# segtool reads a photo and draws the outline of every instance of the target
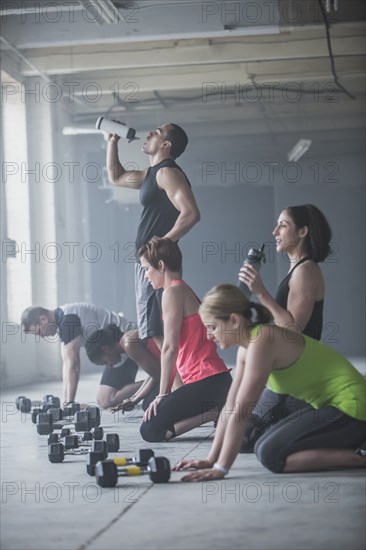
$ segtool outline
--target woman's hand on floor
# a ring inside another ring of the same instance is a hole
[[[218,470],[213,468],[207,469],[201,469],[190,473],[182,477],[180,481],[187,482],[191,482],[206,481],[218,479],[223,479],[225,475],[224,473]]]
[[[178,462],[172,469],[173,471],[177,471],[189,469],[198,469],[196,470],[211,468],[212,464],[207,460],[186,459]]]

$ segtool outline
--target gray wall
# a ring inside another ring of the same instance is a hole
[[[346,355],[363,355],[365,351],[364,335],[365,323],[364,298],[365,228],[364,214],[365,192],[363,181],[364,166],[361,156],[351,158],[338,155],[321,159],[309,155],[299,166],[298,172],[284,160],[270,172],[269,163],[275,161],[275,155],[262,158],[252,150],[240,151],[240,140],[225,140],[224,146],[215,138],[210,140],[197,138],[191,141],[189,148],[179,161],[191,180],[202,217],[201,222],[180,242],[184,258],[184,277],[200,296],[218,282],[236,282],[238,270],[250,245],[267,242],[267,261],[262,271],[263,280],[270,292],[274,293],[278,284],[288,269],[287,257],[275,253],[272,232],[278,214],[287,205],[307,203],[314,203],[326,214],[333,231],[333,255],[321,266],[326,282],[323,340]],[[130,319],[135,320],[135,311],[131,254],[141,208],[137,204],[125,206],[113,202],[105,205],[106,192],[90,187],[91,236],[99,242],[105,254],[99,264],[92,267],[92,297],[95,302],[122,310]],[[119,243],[119,262],[114,258],[117,239]],[[233,361],[234,351],[225,352],[227,360]],[[242,175],[248,176],[243,182]]]
[[[236,283],[238,270],[251,244],[267,242],[267,262],[262,270],[262,278],[272,294],[288,268],[287,259],[274,252],[272,232],[277,216],[284,207],[292,204],[313,203],[323,210],[333,229],[334,254],[322,266],[326,284],[323,340],[347,356],[365,356],[365,307],[364,303],[365,243],[365,198],[363,157],[356,152],[354,156],[342,156],[341,151],[325,156],[319,147],[310,151],[298,167],[298,174],[275,147],[270,154],[261,150],[258,142],[245,143],[240,137],[226,139],[193,137],[186,152],[179,161],[189,177],[203,218],[181,242],[184,261],[184,277],[200,297],[219,281]],[[54,158],[62,167],[65,162],[78,161],[74,179],[70,180],[68,170],[64,170],[62,180],[54,184],[55,196],[56,238],[64,253],[57,263],[57,302],[88,301],[123,312],[130,320],[136,320],[135,310],[132,251],[141,209],[139,204],[121,204],[110,200],[113,191],[101,189],[103,182],[92,174],[86,179],[83,168],[93,162],[100,166],[100,172],[105,166],[104,142],[100,136],[63,138],[57,131]],[[3,343],[3,383],[6,387],[60,377],[60,358],[57,346],[28,337],[21,343],[19,335]],[[69,249],[63,243],[78,242],[73,261],[69,261]],[[232,349],[221,353],[228,363],[234,363],[236,352]],[[55,307],[57,303],[42,303],[41,286],[37,284],[37,301],[47,307]],[[83,372],[93,372],[99,367],[91,366],[83,356]],[[127,159],[130,150],[125,142],[123,155]],[[43,272],[43,259],[37,267],[37,272]],[[100,254],[95,261],[90,261],[97,250]],[[87,254],[82,253],[83,247],[91,245]],[[270,168],[272,161],[279,164]]]

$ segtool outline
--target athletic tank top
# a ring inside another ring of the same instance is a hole
[[[318,341],[307,336],[303,336],[305,343],[304,350],[298,359],[291,365],[284,369],[271,371],[268,380],[269,388],[276,393],[290,395],[311,404],[316,409],[323,407],[332,406],[354,418],[366,421],[366,380],[349,361],[335,350]],[[252,335],[258,335],[260,324],[253,329]]]
[[[224,362],[219,356],[216,349],[216,345],[212,341],[207,339],[206,329],[202,322],[198,312],[192,315],[183,317],[180,334],[178,357],[177,356],[176,367],[184,384],[192,383],[217,374],[229,371]],[[174,280],[172,285],[182,284],[188,286],[183,280]]]
[[[135,244],[136,246],[136,252],[154,236],[162,237],[169,232],[174,225],[179,215],[179,211],[175,208],[164,190],[159,189],[156,179],[156,175],[159,170],[164,167],[169,167],[179,169],[184,175],[189,186],[191,185],[187,177],[181,168],[177,165],[173,159],[166,159],[149,168],[140,189],[140,201],[143,207]]]
[[[323,312],[324,300],[314,302],[314,306],[309,320],[302,333],[315,339],[320,341],[322,332],[323,320]],[[300,265],[311,258],[305,257],[295,264],[295,265],[279,285],[275,297],[275,301],[283,308],[287,310],[287,306],[289,291],[289,281],[295,269]]]

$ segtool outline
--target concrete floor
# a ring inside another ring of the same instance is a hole
[[[29,415],[19,413],[14,406],[15,397],[21,393],[38,400],[46,393],[61,395],[61,382],[26,387],[26,391],[10,390],[2,394],[1,450],[1,546],[2,550],[19,549],[87,550],[108,549],[186,549],[315,550],[332,549],[365,550],[365,471],[348,471],[295,475],[275,475],[263,468],[253,455],[239,455],[228,477],[220,482],[185,484],[180,482],[181,473],[173,472],[170,484],[154,485],[147,476],[119,479],[118,488],[101,489],[85,471],[85,456],[71,456],[61,464],[50,464],[47,455],[47,437],[38,435]],[[213,423],[198,428],[173,442],[151,445],[144,443],[139,434],[142,411],[138,410],[118,417],[103,411],[101,425],[109,432],[117,432],[121,439],[121,454],[132,457],[141,448],[152,447],[157,455],[167,456],[173,465],[180,459],[187,456],[201,458],[206,456],[213,437]],[[87,402],[94,398],[99,376],[83,376],[78,391],[78,400]]]

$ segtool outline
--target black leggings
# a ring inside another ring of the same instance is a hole
[[[167,431],[171,431],[175,435],[174,425],[178,422],[204,413],[216,408],[220,411],[226,400],[227,395],[232,379],[229,372],[226,372],[208,377],[197,382],[186,384],[177,389],[163,400],[158,407],[158,412],[157,416],[153,416],[150,421],[143,422],[140,428],[141,435],[144,440],[150,442],[157,442],[165,440]]]
[[[254,450],[259,461],[272,472],[281,473],[285,465],[287,456],[300,451],[306,450],[330,448],[346,448],[355,449],[364,443],[366,436],[366,422],[352,418],[334,407],[329,406],[320,409],[308,408],[297,411],[291,414],[271,427],[260,437],[255,445]]]
[[[252,453],[256,442],[264,433],[270,427],[291,414],[304,409],[314,409],[307,403],[288,395],[278,394],[265,387],[258,401],[249,420],[245,433],[241,448],[239,452],[244,453]]]

